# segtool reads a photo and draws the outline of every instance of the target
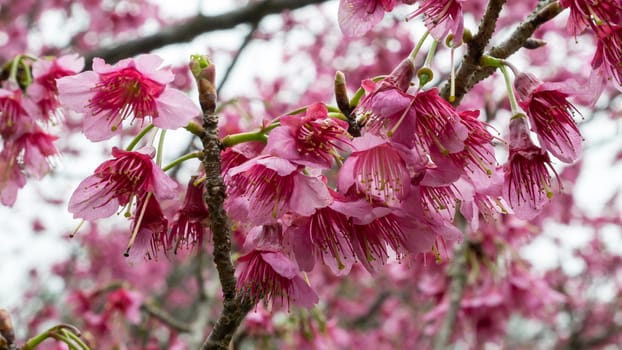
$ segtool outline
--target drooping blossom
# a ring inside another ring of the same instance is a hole
[[[88,139],[95,141],[105,140],[119,133],[124,119],[139,120],[142,126],[149,118],[157,128],[175,129],[185,126],[189,121],[200,113],[198,108],[187,95],[180,91],[166,86],[175,78],[169,67],[160,68],[163,59],[153,54],[144,54],[132,59],[124,59],[111,66],[98,57],[93,60],[93,71],[87,71],[79,74],[58,79],[57,83],[60,101],[70,108],[85,115],[83,123],[83,130]]]
[[[597,33],[598,37],[597,48],[591,63],[593,70],[597,72],[596,74],[608,80],[612,80],[614,85],[618,90],[622,91],[622,25],[612,25],[604,28]]]
[[[396,0],[340,0],[338,12],[338,20],[341,31],[346,35],[351,36],[361,36],[369,31],[383,19],[384,13],[392,11],[396,4]]]
[[[441,135],[439,138],[440,142],[432,144],[430,151],[431,158],[439,169],[443,169],[447,173],[464,174],[477,186],[486,186],[495,174],[495,170],[497,163],[492,143],[493,137],[486,128],[484,123],[478,120],[479,111],[463,111],[459,113],[460,119],[460,123],[465,127],[468,132],[467,136],[464,140],[464,150],[452,153],[442,152],[440,145],[449,143],[447,139],[453,136],[451,133]]]
[[[28,87],[27,92],[29,96],[36,104],[43,120],[53,120],[62,115],[59,111],[61,105],[58,99],[58,91],[56,79],[76,74],[82,70],[84,66],[84,58],[75,54],[58,57],[53,60],[41,59],[33,63],[32,69],[33,81]]]
[[[15,87],[16,88],[0,88],[0,135],[4,140],[8,140],[15,136],[20,134],[32,124],[33,122],[31,110],[28,105],[28,101],[19,88]]]
[[[466,0],[422,0],[418,9],[409,16],[409,20],[423,14],[426,26],[430,33],[435,39],[440,41],[444,39],[447,34],[451,32],[454,36],[454,43],[461,43],[464,29],[462,3]]]
[[[380,137],[369,133],[353,140],[353,151],[340,169],[338,177],[338,185],[341,192],[346,193],[352,187],[370,197],[376,197],[390,203],[396,202],[405,196],[409,188],[411,171],[412,167],[419,163],[408,148],[398,143],[394,143]]]
[[[193,175],[188,183],[185,197],[183,205],[178,211],[172,223],[168,240],[168,246],[173,247],[175,253],[180,246],[192,247],[196,246],[202,249],[204,235],[208,229],[208,217],[209,213],[203,198],[203,192],[204,182],[196,183],[197,177]]]
[[[53,142],[59,137],[48,134],[39,127],[34,124],[32,132],[27,132],[18,137],[12,144],[10,148],[14,150],[15,158],[19,157],[27,174],[39,179],[51,171],[52,167],[51,158],[59,154]]]
[[[338,151],[346,151],[350,142],[347,131],[348,123],[340,119],[329,118],[326,106],[320,102],[309,106],[304,116],[298,116],[294,115],[281,117],[280,121],[281,125],[270,132],[269,139],[264,152],[286,159],[295,163],[318,168],[329,168],[333,165],[335,157],[339,157]]]
[[[438,236],[423,224],[396,209],[379,207],[374,209],[375,218],[364,220],[354,219],[353,230],[349,231],[348,238],[359,261],[368,271],[373,272],[386,263],[391,256],[395,256],[398,260],[410,254],[415,254],[430,251]]]
[[[562,7],[571,9],[567,28],[569,33],[575,36],[579,35],[588,25],[597,32],[601,29],[612,24],[622,24],[622,3],[618,0],[559,0]],[[603,23],[595,23],[599,21]]]
[[[582,151],[582,138],[577,126],[573,119],[573,113],[579,111],[567,99],[569,94],[564,92],[560,84],[548,83],[543,83],[531,74],[517,74],[515,85],[521,108],[527,113],[533,130],[537,135],[541,145],[559,159],[567,163],[571,163],[577,160]]]
[[[348,200],[338,193],[330,191],[334,199],[329,206],[317,209],[311,216],[299,218],[290,226],[286,232],[291,242],[292,248],[299,266],[304,271],[310,271],[314,268],[316,260],[320,260],[336,274],[348,274],[356,258],[350,239],[351,233],[354,229],[351,218],[356,217],[363,219],[367,216],[372,215],[372,206],[367,200],[361,199],[354,201]]]
[[[553,172],[557,178],[556,172],[551,163],[548,153],[535,145],[530,138],[526,118],[520,116],[513,118],[510,124],[509,157],[507,162],[504,166],[505,178],[505,183],[503,195],[517,217],[528,220],[536,216],[553,195],[554,185],[549,171]]]
[[[258,141],[251,141],[238,144],[232,147],[227,147],[221,154],[221,173],[223,176],[232,168],[242,164],[247,161],[259,155],[265,146],[265,143]]]
[[[227,208],[229,213],[233,218],[257,225],[265,224],[274,222],[287,212],[291,212],[303,216],[311,215],[318,208],[322,208],[329,204],[332,199],[325,184],[317,177],[304,175],[301,171],[301,167],[285,159],[267,155],[261,155],[229,170],[225,178],[228,194]]]
[[[151,147],[146,147],[136,151],[125,151],[114,147],[112,151],[113,159],[106,161],[96,168],[93,175],[89,176],[80,183],[69,200],[69,211],[74,214],[74,218],[81,218],[85,220],[94,220],[110,216],[116,212],[120,206],[126,206],[134,196],[141,195],[151,191],[158,199],[169,199],[174,197],[177,184],[171,179],[151,160],[155,154],[155,149]]]
[[[430,146],[435,145],[442,154],[449,154],[459,152],[465,149],[464,140],[468,137],[469,133],[467,127],[461,122],[461,118],[458,114],[454,107],[440,96],[437,87],[426,91],[417,93],[413,105],[415,112],[416,119],[414,136],[415,144],[415,152],[421,157],[427,157],[430,153]]]
[[[13,206],[17,198],[18,191],[26,185],[26,178],[21,169],[14,155],[10,150],[5,148],[0,153],[0,203],[7,206]]]
[[[272,225],[259,226],[252,229],[247,236],[244,246],[249,252],[237,260],[238,266],[236,270],[237,278],[236,289],[243,299],[256,303],[261,299],[274,305],[289,305],[290,301],[297,305],[305,307],[311,307],[318,302],[318,297],[310,286],[298,275],[299,269],[295,262],[291,260],[283,253],[282,238],[282,226],[279,222]]]
[[[149,259],[156,258],[160,250],[166,253],[168,249],[168,239],[167,237],[168,221],[164,215],[157,199],[154,197],[152,192],[148,192],[141,195],[137,200],[136,210],[132,217],[132,223],[130,227],[131,237],[125,255],[129,257],[131,248],[140,252],[132,256],[143,255]]]

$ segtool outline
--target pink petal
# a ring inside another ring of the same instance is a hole
[[[190,121],[201,113],[200,109],[196,105],[186,94],[176,89],[166,88],[156,99],[159,114],[158,117],[153,119],[153,124],[158,127],[168,129],[175,129],[186,126]]]

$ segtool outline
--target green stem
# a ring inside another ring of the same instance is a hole
[[[409,55],[409,58],[413,60],[414,61],[423,44],[427,38],[429,34],[429,33],[426,29],[426,31],[422,37],[418,42],[414,49],[413,49]]]
[[[149,125],[139,132],[130,143],[127,147],[125,151],[132,151],[141,139],[150,131],[154,128],[154,124],[149,124]]]
[[[230,135],[225,136],[221,141],[221,145],[224,147],[230,147],[244,142],[255,141],[267,142],[268,136],[265,134],[277,126],[270,126],[264,129],[257,131],[251,132],[247,132]]]
[[[203,135],[204,131],[202,127],[198,124],[194,122],[191,121],[184,127],[185,129],[194,135],[199,137]]]
[[[200,151],[196,151],[198,152],[194,152],[186,154],[174,160],[170,163],[161,169],[165,172],[177,166],[187,160],[200,157],[201,153]]]
[[[342,120],[347,121],[348,121],[348,119],[343,113],[339,112],[329,112],[328,115],[329,118],[333,118]]]
[[[326,105],[326,107],[329,113],[330,112],[341,113],[341,111],[338,107],[330,105]]]
[[[74,342],[83,350],[90,350],[90,348],[82,340],[78,335],[70,331],[63,329],[63,333]]]
[[[520,113],[517,102],[512,85],[509,75],[509,73],[505,65],[501,65],[499,68],[503,74],[510,103],[512,115],[516,115]]]
[[[18,56],[14,58],[11,62],[11,66],[9,74],[9,79],[7,80],[17,82],[17,72],[19,64],[22,58],[22,55],[18,55]]]
[[[430,67],[431,66],[431,62],[434,56],[439,42],[436,40],[434,40],[429,50],[425,60],[424,62],[424,66],[426,67]]]
[[[161,166],[162,161],[162,157],[164,142],[166,134],[166,130],[164,129],[162,129],[160,133],[160,136],[158,144],[156,160],[156,164],[159,166]]]

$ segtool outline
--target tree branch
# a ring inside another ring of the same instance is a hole
[[[469,243],[467,239],[456,249],[456,253],[453,261],[450,267],[449,274],[451,277],[451,282],[449,288],[449,304],[448,309],[440,329],[435,338],[434,343],[434,350],[443,350],[448,348],[448,345],[460,307],[463,293],[467,278],[467,255],[469,247]]]
[[[187,333],[191,331],[191,327],[190,325],[178,320],[171,315],[167,312],[150,302],[146,302],[141,305],[141,309],[149,315],[155,318],[163,323],[169,327],[181,333]]]
[[[233,335],[241,322],[253,305],[241,302],[236,296],[236,280],[231,259],[231,233],[227,215],[224,208],[224,201],[226,197],[226,188],[221,175],[221,149],[218,134],[218,116],[216,112],[216,89],[214,85],[215,70],[212,64],[200,72],[196,77],[199,93],[200,104],[203,112],[203,122],[204,134],[201,138],[204,149],[202,160],[206,175],[204,190],[204,199],[208,207],[210,218],[210,227],[213,234],[213,257],[224,296],[223,309],[209,336],[202,345],[200,349],[227,349]]]
[[[464,94],[468,91],[467,84],[470,77],[479,65],[479,61],[494,32],[499,14],[506,0],[489,0],[487,8],[478,29],[477,33],[472,39],[467,42],[468,48],[455,78],[456,99],[454,105],[457,105]],[[441,91],[441,95],[448,101],[450,91],[449,84],[447,82]]]
[[[486,54],[493,57],[505,59],[520,49],[527,41],[539,26],[555,17],[563,10],[558,2],[555,1],[543,7],[539,7],[524,21],[516,28],[509,38],[496,47],[491,48]],[[495,72],[495,68],[489,67],[482,67],[477,63],[474,65],[464,65],[464,62],[460,69],[456,75],[456,98],[453,105],[459,104],[464,95],[475,85]],[[449,91],[447,83],[442,90],[442,97],[448,97]]]
[[[183,23],[166,28],[157,33],[109,47],[104,47],[85,54],[86,69],[90,69],[94,57],[104,58],[108,62],[115,62],[121,59],[143,53],[172,44],[191,41],[198,36],[205,33],[218,30],[229,29],[243,23],[258,23],[263,17],[281,12],[285,10],[292,10],[312,4],[318,4],[329,0],[267,0],[260,2],[256,2],[220,15],[210,16],[198,15]]]

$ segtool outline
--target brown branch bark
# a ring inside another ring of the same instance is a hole
[[[480,59],[494,32],[499,14],[506,0],[489,0],[487,8],[478,29],[477,33],[472,39],[467,42],[468,48],[455,78],[456,99],[453,105],[457,105],[464,94],[468,91],[467,84],[471,76],[478,66]],[[448,101],[450,90],[448,82],[441,91],[441,95]]]
[[[456,252],[448,273],[451,278],[451,282],[449,288],[449,306],[441,327],[434,340],[434,350],[442,350],[447,349],[457,317],[460,306],[463,293],[467,278],[467,255],[469,247],[468,241],[466,238],[463,243],[457,247]]]
[[[109,47],[104,47],[85,54],[86,69],[90,69],[93,57],[100,57],[111,63],[124,58],[151,51],[171,44],[188,42],[200,35],[208,32],[232,28],[242,23],[257,23],[264,17],[287,10],[292,10],[309,5],[322,3],[329,0],[267,0],[260,2],[256,2],[220,15],[212,16],[197,15],[185,22],[164,29],[157,33]]]
[[[197,84],[199,88],[199,99],[203,114],[203,123],[204,133],[201,139],[204,149],[202,161],[206,174],[204,189],[204,199],[208,207],[210,218],[210,227],[213,234],[213,256],[224,297],[223,309],[209,336],[204,342],[200,349],[227,349],[233,335],[241,322],[253,305],[243,303],[236,296],[236,282],[233,265],[231,259],[231,233],[228,218],[224,208],[224,201],[226,197],[226,188],[221,175],[221,149],[218,134],[218,116],[216,112],[216,89],[214,85],[214,67],[210,66],[202,71],[197,78]]]
[[[169,327],[181,333],[187,333],[191,331],[191,326],[177,319],[167,312],[149,301],[141,305],[141,310],[158,320]]]
[[[543,7],[539,7],[529,15],[527,19],[519,24],[517,28],[513,31],[509,38],[496,47],[492,48],[485,54],[493,57],[505,59],[523,47],[527,41],[539,26],[555,17],[563,10],[558,2],[556,1]],[[477,61],[475,64],[463,64],[456,75],[456,98],[453,105],[458,105],[466,93],[476,84],[494,73],[495,68],[487,67],[480,67]],[[446,83],[441,92],[443,97],[447,98],[449,95],[449,85]]]

